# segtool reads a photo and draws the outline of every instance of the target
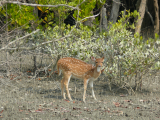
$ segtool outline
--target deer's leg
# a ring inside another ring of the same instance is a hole
[[[83,100],[84,104],[85,102],[86,92],[88,81],[87,79],[84,79],[84,89]]]
[[[94,93],[93,86],[93,80],[90,81],[90,86],[92,91],[92,95],[95,100],[97,100]]]
[[[61,81],[61,90],[63,98],[66,99],[64,91],[64,76]]]
[[[70,95],[68,87],[71,76],[71,73],[70,72],[66,72],[64,76],[64,84],[66,89],[67,95],[70,101],[72,101],[71,95]]]

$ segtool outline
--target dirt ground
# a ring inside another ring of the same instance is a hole
[[[60,87],[60,82],[61,76],[59,77],[53,76],[50,78],[39,77],[39,78],[32,79],[33,76],[20,76],[13,75],[9,78],[3,78],[3,76],[0,76],[1,81],[0,82],[1,86],[0,95],[0,119],[5,120],[14,120],[12,119],[20,120],[18,119],[25,120],[107,120],[105,119],[112,120],[160,120],[160,85],[159,76],[154,76],[150,78],[146,78],[146,79],[143,83],[143,88],[142,92],[136,92],[136,94],[129,95],[127,91],[123,89],[119,89],[115,86],[112,86],[112,90],[110,92],[108,85],[108,81],[101,76],[98,80],[94,82],[94,88],[96,97],[98,100],[98,102],[94,101],[94,100],[91,96],[91,90],[89,85],[87,89],[86,103],[82,103],[83,89],[83,82],[72,79],[69,85],[70,93],[73,100],[72,102],[62,99]],[[152,79],[153,77],[154,79],[149,81],[148,83],[148,79]],[[75,85],[77,89],[75,93]]]

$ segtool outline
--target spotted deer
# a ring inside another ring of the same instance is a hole
[[[97,100],[94,93],[93,86],[93,81],[97,79],[104,70],[105,69],[101,70],[101,69],[103,65],[104,57],[96,59],[97,58],[91,57],[91,60],[95,62],[96,64],[96,66],[94,66],[83,61],[75,58],[67,57],[65,58],[61,58],[57,63],[57,67],[58,75],[60,75],[62,70],[63,76],[63,77],[61,81],[61,88],[62,94],[64,99],[66,99],[64,91],[64,86],[65,86],[69,100],[72,101],[72,99],[68,89],[69,82],[71,77],[80,79],[84,80],[84,87],[83,102],[85,102],[86,91],[88,82],[89,82],[92,91],[92,95],[95,100]]]

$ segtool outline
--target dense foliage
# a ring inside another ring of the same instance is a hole
[[[54,26],[58,25],[59,26],[62,24],[69,14],[69,11],[72,11],[73,9],[70,8],[65,6],[55,7],[41,7],[39,6],[37,7],[40,12],[41,10],[39,17],[40,19],[36,18],[39,16],[34,13],[33,10],[34,12],[34,7],[21,5],[8,3],[5,5],[0,7],[0,15],[4,16],[8,16],[8,20],[6,19],[2,19],[6,22],[9,21],[10,24],[8,26],[9,30],[22,26],[26,29],[30,29],[28,28],[31,27],[43,28],[40,23],[43,21],[45,23],[45,27],[47,27],[51,25]],[[78,7],[79,9],[80,10],[75,9],[74,11],[73,18],[74,16],[75,20],[80,20],[93,14],[91,11],[94,9],[96,4],[97,4],[97,7],[101,8],[102,6],[105,2],[105,0],[101,0],[101,2],[94,0],[84,0],[86,1],[80,0],[76,0],[68,2],[69,1],[63,0],[36,0],[36,3],[43,5],[56,5],[61,4],[68,5],[74,7]],[[43,14],[45,14],[44,19],[43,16],[42,18]],[[35,27],[34,24],[37,24]]]
[[[33,7],[27,6],[22,6],[14,4],[6,4],[6,7],[0,7],[0,15],[3,16],[8,16],[8,20],[6,19],[4,19],[4,23],[7,23],[7,21],[9,22],[8,26],[9,30],[11,30],[18,27],[23,26],[23,28],[28,29],[33,23],[32,21],[36,20],[36,18],[34,14],[33,13]]]
[[[39,36],[39,40],[37,40],[37,44],[34,46],[41,46],[36,49],[44,49],[44,51],[51,53],[53,57],[57,57],[58,55],[65,56],[70,56],[79,58],[86,61],[91,57],[89,56],[94,56],[98,57],[104,55],[105,57],[105,67],[106,65],[105,73],[113,83],[123,86],[130,81],[131,81],[136,74],[140,73],[141,78],[145,73],[147,73],[149,68],[151,68],[155,65],[154,69],[159,70],[160,66],[158,60],[159,60],[160,48],[156,46],[160,46],[160,40],[158,35],[156,35],[155,39],[149,38],[148,40],[144,40],[142,37],[137,34],[133,34],[132,32],[126,29],[130,28],[135,29],[134,24],[130,25],[127,19],[131,17],[135,17],[139,15],[136,11],[132,13],[128,13],[128,15],[122,17],[117,23],[113,24],[111,22],[111,27],[108,32],[98,33],[99,29],[97,28],[92,29],[92,30],[85,26],[80,25],[78,30],[74,26],[73,27],[62,25],[61,27],[57,26],[53,29],[49,27],[45,32],[41,32],[34,36]],[[46,43],[43,47],[39,44],[46,42]],[[138,83],[141,82],[141,79],[139,79]],[[66,27],[69,28],[71,29],[66,29]],[[41,40],[46,40],[40,42]]]

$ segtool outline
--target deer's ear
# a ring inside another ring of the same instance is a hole
[[[91,58],[91,60],[94,61],[96,60],[96,57],[95,59],[92,55]]]
[[[104,56],[101,58],[104,59]]]

